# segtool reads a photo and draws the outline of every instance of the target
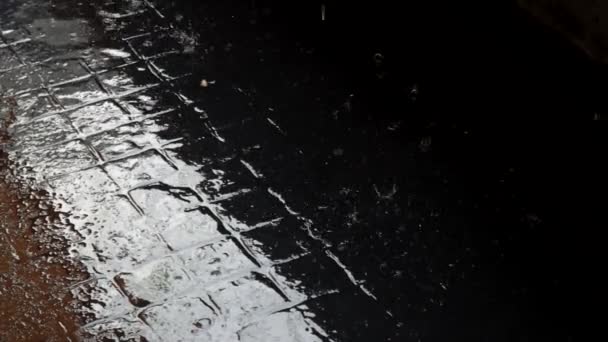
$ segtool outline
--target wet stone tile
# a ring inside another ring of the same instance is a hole
[[[0,31],[0,35],[5,42],[9,44],[17,44],[20,42],[25,41],[32,38],[32,36],[24,26],[18,26],[20,27],[15,27],[11,29],[3,30]]]
[[[271,223],[267,226],[261,227],[249,232],[244,233],[242,236],[245,243],[259,258],[267,263],[286,261],[303,255],[313,248],[312,241],[306,232],[299,227],[300,223],[294,218],[289,216]]]
[[[47,146],[60,143],[76,137],[76,132],[65,118],[59,115],[51,115],[34,121],[21,124],[16,124],[13,128],[13,135],[17,142],[16,147],[23,149],[32,149],[43,148]]]
[[[159,31],[171,29],[167,26],[167,22],[148,10],[141,13],[131,14],[134,13],[130,11],[124,12],[121,11],[117,12],[108,11],[102,15],[102,19],[106,32],[117,37],[126,39],[143,34],[147,34],[154,31]]]
[[[126,114],[112,101],[105,101],[103,102],[97,103],[75,110],[67,115],[72,122],[82,133],[86,135],[113,128],[120,125],[127,123],[132,119]]]
[[[4,92],[8,94],[12,94],[23,91],[38,89],[42,87],[43,82],[40,76],[40,71],[39,67],[27,65],[0,73],[0,83]]]
[[[187,118],[182,109],[172,110],[176,108],[168,108],[169,112],[163,114],[146,120],[143,123],[145,128],[150,132],[154,132],[158,137],[158,141],[164,144],[171,140],[180,139],[183,146],[191,146],[196,149],[187,151],[187,155],[180,157],[178,154],[176,159],[187,159],[194,156],[198,148],[198,153],[203,154],[212,149],[213,146],[205,144],[213,138],[204,130],[204,122],[197,120],[192,121]]]
[[[138,213],[125,197],[110,194],[106,195],[91,196],[96,200],[79,200],[75,205],[67,201],[67,207],[63,209],[71,212],[70,220],[83,241],[74,244],[72,248],[72,254],[90,260],[86,263],[91,266],[93,272],[104,275],[111,274],[130,269],[167,255],[170,251],[165,244],[143,221]]]
[[[314,329],[315,324],[310,319],[306,317],[299,311],[295,310],[284,311],[276,313],[249,325],[240,330],[238,334],[239,341],[244,342],[299,342],[303,341],[310,342],[318,342],[327,341],[318,335]]]
[[[140,342],[144,341],[153,342],[158,342],[162,340],[147,326],[141,322],[134,319],[119,318],[106,321],[102,321],[96,324],[89,326],[87,326],[81,330],[80,334],[85,341],[110,341],[133,342]]]
[[[53,84],[76,79],[90,74],[83,68],[78,59],[56,59],[40,64],[41,72],[41,76],[45,81],[46,84]]]
[[[217,204],[217,210],[218,214],[223,221],[232,228],[238,231],[247,230],[260,224],[280,218],[288,214],[283,205],[275,198],[263,190],[256,190],[235,196],[228,199]]]
[[[140,265],[147,263],[167,255],[170,251],[164,243],[140,221],[131,221],[126,224],[122,224],[115,226],[107,226],[100,228],[92,226],[87,240],[88,254],[97,262],[94,267],[96,272],[103,274],[110,274],[140,267]]]
[[[135,124],[124,125],[117,128],[88,138],[93,147],[102,155],[105,160],[109,160],[128,153],[134,153],[149,146],[151,140],[155,137],[142,129],[140,124],[135,123]]]
[[[298,299],[313,298],[324,294],[337,292],[344,289],[356,288],[341,268],[332,260],[328,257],[321,254],[311,254],[287,263],[277,265],[273,267],[274,273],[278,281],[286,287],[285,290],[288,296],[293,299]]]
[[[196,165],[191,163],[187,163],[180,159],[176,159],[174,156],[169,154],[176,166],[179,170],[167,178],[163,180],[163,183],[173,187],[178,188],[188,189],[191,191],[195,191],[196,187],[203,179],[201,175],[197,172]],[[199,193],[202,199],[207,198],[202,194]]]
[[[167,218],[174,213],[181,212],[198,207],[199,203],[198,199],[194,193],[189,190],[185,189],[174,188],[163,184],[159,184],[137,189],[130,193],[134,199],[146,213],[146,217],[152,221],[159,222],[166,222]]]
[[[191,104],[197,104],[201,105],[202,109],[211,114],[212,110],[212,104],[225,100],[225,105],[231,109],[236,109],[234,99],[224,99],[219,97],[221,93],[218,89],[230,91],[230,89],[225,89],[225,85],[214,84],[212,87],[201,88],[201,77],[199,72],[195,75],[191,75],[174,81],[174,88],[178,90],[178,95],[184,103]],[[244,110],[238,111],[239,119],[244,118],[243,113],[247,113],[247,108],[238,108]],[[236,115],[236,113],[229,112],[225,115]]]
[[[78,172],[50,181],[49,184],[54,190],[54,195],[58,198],[73,206],[86,207],[92,209],[106,199],[106,195],[115,193],[119,189],[106,173],[99,168],[90,169]],[[92,204],[84,204],[90,202]]]
[[[71,290],[72,297],[78,301],[79,308],[78,308],[84,319],[83,324],[87,324],[105,318],[118,315],[125,314],[132,309],[126,298],[122,296],[118,290],[109,279],[96,279],[76,287]]]
[[[92,71],[100,73],[136,61],[130,50],[126,44],[110,42],[104,42],[103,45],[96,45],[81,52],[81,56],[84,62]]]
[[[246,272],[256,267],[252,260],[247,257],[244,252],[232,239],[228,239],[215,243],[184,251],[177,255],[183,262],[186,269],[194,275],[197,280],[203,283],[208,283],[241,272]]]
[[[156,87],[121,98],[120,101],[132,114],[152,114],[176,109],[181,105],[176,96],[163,87]]]
[[[143,321],[154,329],[163,340],[168,341],[222,341],[216,333],[218,329],[214,326],[217,324],[218,318],[213,306],[207,303],[200,298],[182,298],[177,300],[151,307],[142,312],[140,316]]]
[[[17,67],[21,65],[21,63],[20,62],[16,56],[10,49],[6,48],[0,48],[0,72],[7,70],[9,70]]]
[[[236,119],[224,121],[226,117],[222,116],[218,118],[210,115],[211,119],[216,126],[221,135],[228,141],[238,141],[241,146],[256,146],[256,149],[243,149],[244,154],[244,158],[254,165],[259,165],[258,168],[267,168],[265,164],[274,159],[282,157],[283,154],[291,152],[295,155],[291,158],[299,158],[294,149],[285,149],[287,142],[284,135],[277,129],[278,123],[273,120],[273,124],[266,120],[258,118],[253,118],[249,120],[240,120]],[[260,158],[265,155],[269,158]]]
[[[174,54],[164,56],[154,59],[152,62],[161,73],[162,76],[167,79],[173,79],[181,77],[194,72],[196,66],[202,64],[200,58],[196,58],[194,55]]]
[[[125,66],[113,69],[101,74],[100,77],[101,83],[109,90],[116,94],[120,94],[150,86],[160,82],[148,69],[144,63],[139,63],[137,64]]]
[[[87,258],[87,264],[93,267],[92,271],[99,274],[115,273],[150,261],[166,255],[169,251],[165,244],[143,222],[139,214],[125,197],[114,194],[118,188],[101,169],[95,168],[70,175],[49,182],[54,190],[54,195],[57,199],[62,201],[60,210],[70,212],[69,219],[81,240],[73,245],[72,254],[81,258]]]
[[[306,317],[314,317],[315,329],[332,340],[345,341],[403,341],[399,336],[399,329],[396,321],[391,320],[383,308],[371,298],[359,291],[347,291],[342,293],[320,297],[306,303],[298,308]]]
[[[148,152],[107,164],[106,169],[112,178],[124,189],[130,189],[143,183],[152,181],[161,180],[176,171],[170,164],[169,164],[155,151],[148,151]]]
[[[0,98],[0,146],[2,146],[2,150],[4,153],[4,148],[7,144],[8,133],[6,127],[7,126],[6,122],[6,118],[10,118],[13,117],[14,111],[13,112],[14,107],[14,103],[11,99],[5,100],[4,98]],[[8,105],[5,105],[4,102],[8,102]]]
[[[244,189],[251,190],[254,186],[259,185],[259,181],[251,176],[247,170],[242,170],[242,165],[238,157],[238,152],[211,128],[205,123],[204,125],[205,129],[199,133],[194,132],[190,132],[186,135],[189,139],[181,141],[183,147],[172,145],[171,152],[184,155],[186,159],[195,161],[200,167],[200,173],[211,179],[220,178],[221,187],[216,188],[214,187],[207,193],[215,195],[219,198],[222,198],[229,193],[240,192]],[[199,189],[202,190],[202,183]]]
[[[91,102],[107,98],[108,96],[99,86],[94,79],[87,79],[73,83],[67,84],[52,88],[52,91],[60,103],[66,108],[78,106]]]
[[[234,326],[241,327],[249,322],[260,318],[274,310],[281,308],[288,302],[281,296],[274,286],[271,281],[264,276],[253,272],[251,275],[219,285],[212,286],[208,290],[215,303],[221,308],[222,316],[226,319],[228,326]]]
[[[40,40],[31,40],[14,46],[16,53],[27,63],[36,63],[43,62],[49,59],[57,56],[62,54],[65,50],[52,45]]]
[[[34,34],[34,38],[22,53],[32,62],[44,60],[50,57],[72,52],[76,55],[79,50],[88,46],[91,41],[99,40],[101,37],[96,35],[97,31],[92,29],[91,24],[87,19],[77,16],[70,15],[51,18],[47,16],[42,16],[30,22],[27,29]],[[88,5],[81,3],[75,3],[73,8],[80,7],[75,11],[85,11],[83,7]],[[25,43],[19,47],[29,44]]]
[[[161,221],[155,220],[151,223],[155,226],[169,246],[174,250],[179,250],[195,246],[218,237],[222,235],[219,230],[218,222],[210,216],[199,210],[195,210],[187,212],[174,212],[172,216],[166,220]]]
[[[229,151],[223,151],[220,146],[215,150],[214,140],[204,143],[207,148],[200,151],[194,151],[190,153],[204,154],[202,161],[202,165],[199,170],[204,179],[196,188],[202,192],[210,196],[211,200],[220,200],[231,197],[235,194],[251,191],[258,185],[258,182],[245,167],[244,168],[240,161],[228,154]]]
[[[144,1],[141,0],[124,2],[124,1],[111,0],[109,1],[104,1],[97,7],[99,16],[109,18],[116,18],[123,17],[138,13],[145,12],[149,8]]]
[[[201,80],[199,75],[194,75],[191,77],[186,77],[174,82],[181,95],[189,100],[193,103],[199,104],[208,114],[211,123],[221,131],[226,127],[237,127],[234,129],[239,130],[240,134],[245,136],[255,131],[256,127],[252,124],[253,120],[258,114],[254,113],[250,105],[250,99],[246,96],[234,89],[233,85],[219,82],[203,89],[200,85]]]
[[[57,210],[70,212],[70,221],[79,232],[85,237],[94,233],[99,234],[107,227],[114,229],[125,229],[131,226],[133,221],[140,217],[136,210],[125,197],[116,194],[117,187],[99,168],[78,172],[55,179],[48,182],[56,199]]]
[[[29,167],[32,174],[39,178],[43,176],[46,180],[61,175],[68,174],[95,165],[97,161],[89,151],[87,147],[79,141],[72,141],[65,144],[29,151],[22,157],[27,167]]]
[[[44,90],[27,93],[17,96],[18,110],[17,116],[18,114],[17,122],[26,122],[45,114],[57,111],[60,108],[53,102],[49,93]]]
[[[179,264],[174,262],[169,258],[165,258],[145,265],[129,273],[122,273],[116,276],[115,280],[122,290],[128,297],[132,304],[139,307],[144,307],[150,304],[178,295],[193,285],[187,274],[180,268]]]
[[[178,40],[173,37],[171,29],[166,31],[158,31],[145,36],[139,37],[129,40],[129,42],[134,49],[143,57],[152,57],[172,51],[181,51],[182,47]],[[163,47],[161,49],[159,52],[159,47]]]

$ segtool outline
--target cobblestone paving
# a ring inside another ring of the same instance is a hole
[[[21,1],[5,1],[1,6],[0,91],[17,99],[16,119],[9,132],[13,139],[4,147],[14,162],[14,174],[54,194],[56,209],[69,217],[64,233],[71,237],[70,254],[86,267],[90,278],[73,280],[69,287],[84,317],[80,331],[67,333],[89,340],[239,341],[362,341],[398,340],[398,322],[332,250],[330,243],[316,233],[314,222],[299,213],[251,159],[269,144],[285,144],[285,132],[272,120],[247,119],[248,108],[240,108],[238,102],[218,103],[221,91],[239,97],[241,91],[198,72],[198,47],[158,8],[148,1],[98,1],[88,5],[71,1]],[[239,137],[243,129],[255,129],[264,141],[248,141]]]

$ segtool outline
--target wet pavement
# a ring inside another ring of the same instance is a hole
[[[509,56],[528,78],[512,96],[501,90],[517,78],[499,69],[493,77],[461,74],[462,70],[413,53],[405,57],[389,48],[377,50],[369,36],[361,35],[361,49],[348,36],[332,47],[345,28],[317,18],[306,30],[297,21],[288,25],[290,35],[277,28],[293,10],[270,1],[259,4],[235,1],[194,5],[187,1],[97,0],[86,3],[67,0],[11,0],[0,3],[0,92],[2,96],[2,155],[0,159],[2,226],[0,264],[0,341],[55,340],[124,341],[572,341],[575,331],[565,313],[574,310],[568,276],[575,262],[562,253],[567,236],[554,223],[564,219],[552,186],[568,168],[560,163],[572,147],[544,125],[547,114],[579,104],[582,119],[602,118],[601,88],[582,85],[597,69],[542,34],[523,43],[530,65],[516,52]],[[557,61],[573,69],[564,80],[540,67],[542,54],[564,53]],[[490,46],[489,61],[501,62],[499,44]],[[469,111],[458,117],[445,116],[446,108]],[[476,102],[467,100],[467,88],[476,85]],[[436,47],[423,48],[413,39],[410,43],[434,56]],[[528,48],[548,39],[548,47]],[[516,26],[514,36],[529,34]],[[457,53],[451,64],[467,59]],[[493,119],[477,116],[491,110]],[[562,170],[547,175],[558,163]],[[532,99],[524,111],[520,105]]]

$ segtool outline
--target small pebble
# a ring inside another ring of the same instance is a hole
[[[216,81],[209,81],[205,79],[203,79],[202,81],[201,79],[200,85],[201,87],[206,88],[216,83]]]

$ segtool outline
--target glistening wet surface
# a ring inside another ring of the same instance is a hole
[[[4,147],[7,172],[30,190],[48,193],[49,211],[40,214],[42,221],[49,221],[56,212],[65,231],[57,232],[62,244],[53,245],[39,238],[33,240],[63,261],[68,260],[85,268],[83,273],[42,273],[58,288],[75,300],[73,321],[60,324],[64,334],[88,340],[203,340],[216,341],[323,340],[348,333],[329,325],[351,323],[348,306],[340,306],[333,317],[316,322],[316,311],[326,309],[316,302],[343,300],[366,310],[361,320],[352,326],[351,336],[382,333],[392,337],[397,323],[308,226],[312,223],[289,208],[278,189],[272,189],[244,156],[240,145],[229,144],[208,116],[204,98],[217,91],[228,96],[225,109],[231,111],[230,97],[242,102],[240,93],[233,87],[191,72],[173,59],[192,58],[196,42],[190,41],[157,9],[145,1],[105,2],[86,4],[73,2],[19,1],[2,4],[2,59],[12,61],[0,75],[3,93],[14,102]],[[53,320],[53,302],[20,303],[21,296],[4,294],[9,308],[21,306],[35,311],[35,317]],[[8,341],[58,337],[54,330],[43,324],[31,329],[36,337],[18,335],[18,322],[9,321]],[[43,283],[31,282],[36,294],[60,294]],[[372,323],[379,327],[388,323],[388,329],[365,331]],[[15,264],[14,268],[33,272],[37,269]],[[17,227],[26,218],[15,216]],[[9,309],[5,313],[19,320]],[[19,198],[8,197],[19,204]]]
[[[584,91],[603,91],[583,85],[590,67],[568,50],[546,46],[532,49],[547,37],[523,39],[529,33],[516,25],[498,33],[521,38],[522,45],[485,44],[486,60],[472,44],[447,58],[439,50],[452,46],[448,39],[428,40],[408,33],[408,54],[376,48],[398,35],[392,32],[381,42],[368,39],[373,27],[347,26],[358,5],[346,7],[302,5],[315,17],[283,26],[300,7],[269,1],[238,1],[208,2],[128,0],[11,0],[0,3],[0,88],[2,103],[1,205],[3,218],[1,275],[2,333],[5,340],[174,341],[446,341],[572,340],[574,330],[563,313],[571,304],[570,287],[571,260],[562,254],[566,234],[549,228],[561,218],[553,181],[566,169],[560,161],[570,146],[543,126],[548,110],[578,104],[589,117],[602,117],[600,103]],[[572,78],[564,81],[547,68],[535,73],[545,54],[572,68]],[[499,63],[515,59],[521,87],[505,91],[518,76],[506,75]],[[501,128],[487,124],[487,112],[501,119]],[[517,119],[541,112],[521,128]],[[411,21],[420,12],[407,12]],[[361,36],[349,36],[350,27]],[[497,72],[489,77],[484,68]]]

